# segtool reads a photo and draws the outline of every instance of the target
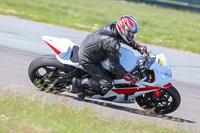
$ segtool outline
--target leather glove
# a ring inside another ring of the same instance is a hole
[[[134,76],[129,73],[128,73],[124,75],[124,80],[131,82],[131,84],[135,85],[137,81],[139,81],[140,78],[136,75]]]
[[[140,46],[142,47],[138,47],[138,51],[140,52],[140,54],[144,55],[142,54],[147,54],[147,47],[145,46]]]
[[[147,54],[147,47],[142,45],[137,42],[133,42],[135,43],[135,46],[138,51],[138,53],[139,51],[141,55],[142,54],[143,56],[144,53]]]
[[[137,42],[136,42],[133,40],[131,44],[128,45],[131,46],[131,47],[139,52],[141,53],[139,54],[145,55],[143,54],[147,54],[147,47],[145,46],[143,46]]]

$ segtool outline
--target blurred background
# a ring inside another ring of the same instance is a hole
[[[199,98],[200,90],[200,61],[200,0],[55,0],[0,0],[0,99],[0,133],[17,132],[21,133],[30,132],[66,132],[110,132],[126,132],[151,133],[156,132],[161,133],[165,132],[176,133],[191,132],[198,133],[200,128],[200,102]],[[69,39],[79,45],[87,35],[108,23],[116,21],[123,15],[131,15],[137,19],[139,23],[139,31],[136,40],[146,45],[150,49],[159,53],[163,52],[166,56],[172,68],[173,78],[172,82],[180,92],[182,99],[182,103],[178,110],[168,115],[152,115],[145,112],[135,104],[117,104],[100,101],[77,101],[75,97],[65,96],[63,97],[40,92],[36,92],[34,87],[29,80],[27,72],[28,67],[33,59],[38,56],[44,54],[53,54],[53,51],[45,44],[41,38],[42,35],[46,35]]]
[[[106,24],[115,21],[120,17],[125,14],[131,15],[135,17],[138,21],[140,25],[140,29],[139,34],[137,38],[138,41],[145,43],[174,48],[180,49],[197,53],[200,53],[200,41],[199,37],[200,33],[200,29],[199,4],[199,0],[131,0],[127,1],[123,0],[59,0],[55,1],[51,0],[21,0],[17,1],[13,0],[0,0],[0,13],[4,14],[17,16],[21,18],[30,19],[36,21],[54,24],[58,25],[87,31],[92,32]]]

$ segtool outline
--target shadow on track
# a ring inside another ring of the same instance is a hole
[[[105,106],[103,107],[108,107],[114,109],[120,110],[132,113],[145,116],[153,117],[162,118],[162,119],[174,121],[184,123],[197,123],[194,121],[188,120],[181,118],[171,116],[167,115],[163,115],[157,114],[152,113],[137,109],[123,106],[114,104],[113,103],[109,103],[100,101],[96,101],[91,99],[85,99],[80,101],[84,102],[91,103],[98,105]],[[56,94],[56,95],[69,97],[76,100],[80,100],[75,96],[74,96],[63,94]]]

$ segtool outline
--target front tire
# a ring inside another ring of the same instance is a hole
[[[161,96],[159,97],[155,97],[153,93],[154,92],[147,93],[140,96],[136,98],[136,100],[139,106],[148,111],[160,114],[166,114],[170,113],[174,111],[179,107],[181,100],[180,94],[179,93],[175,87],[171,86],[170,88],[166,89],[159,90],[161,94]]]

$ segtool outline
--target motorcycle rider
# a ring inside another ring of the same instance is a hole
[[[109,67],[110,71],[115,77],[115,79],[119,79],[123,78],[128,81],[134,84],[139,80],[139,75],[132,75],[126,71],[120,63],[119,58],[119,50],[121,46],[120,43],[126,44],[134,49],[139,51],[142,54],[147,53],[147,49],[146,46],[143,46],[133,40],[138,32],[139,25],[134,17],[126,15],[120,18],[117,22],[110,23],[92,33],[86,37],[80,46],[79,53],[79,62],[82,67],[90,74],[92,78],[87,78],[81,79],[76,77],[72,79],[73,89],[75,89],[79,98],[85,99],[84,88],[90,89],[97,92],[102,95],[106,94],[113,86],[112,81],[111,75],[106,72],[101,66],[101,62],[108,58],[109,58]]]

